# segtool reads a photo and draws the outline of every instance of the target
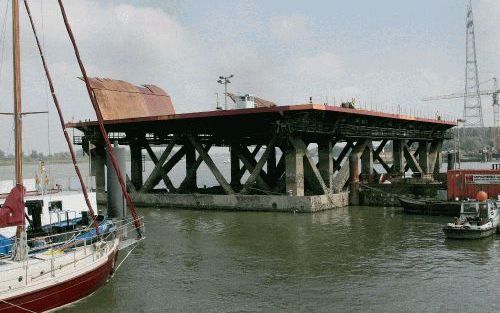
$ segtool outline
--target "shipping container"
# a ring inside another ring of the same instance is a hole
[[[448,200],[452,200],[474,199],[479,191],[484,191],[488,193],[489,198],[497,198],[500,193],[500,170],[476,170],[468,169],[466,170],[449,170],[447,173],[447,190]]]

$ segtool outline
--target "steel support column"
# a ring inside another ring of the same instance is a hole
[[[319,171],[327,188],[331,190],[333,182],[333,149],[331,140],[323,140],[318,143],[318,163]]]
[[[360,159],[359,154],[352,153],[349,157],[350,180],[350,188],[349,199],[350,204],[355,206],[360,204],[359,193],[359,163]]]
[[[190,144],[188,143],[187,142],[185,146],[186,150],[185,154],[186,158],[186,165],[185,163],[186,170],[186,177],[187,179],[187,174],[191,171],[189,170],[195,167],[196,167],[196,152],[194,147]],[[197,173],[196,168],[194,170],[194,174],[193,174],[183,183],[186,183],[182,186],[185,188],[189,191],[193,191],[197,189]]]
[[[135,189],[139,191],[142,186],[143,182],[143,168],[142,151],[142,147],[138,142],[134,142],[130,144],[131,169],[131,182]]]
[[[231,178],[230,183],[233,188],[238,188],[241,184],[241,177],[242,177],[241,173],[240,160],[238,156],[238,149],[237,145],[234,144],[230,146],[230,164]]]
[[[418,144],[418,153],[419,157],[418,162],[422,170],[422,175],[429,174],[429,146],[428,142],[424,141],[420,141]]]
[[[403,176],[404,172],[404,148],[403,150],[404,144],[405,146],[404,140],[393,140],[393,165],[392,170],[393,174],[394,174],[398,176]]]
[[[430,173],[433,173],[435,179],[438,180],[439,178],[440,170],[443,162],[442,157],[442,152],[443,140],[436,140],[431,143],[430,150],[430,165],[431,163]]]
[[[267,165],[267,176],[271,187],[273,187],[276,185],[277,175],[277,166],[276,151],[276,147],[272,147],[272,148],[268,147],[268,149],[271,149],[269,155],[266,165]]]

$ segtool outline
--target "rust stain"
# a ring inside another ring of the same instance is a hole
[[[135,118],[142,118],[163,115],[171,115],[176,114],[170,96],[162,89],[154,85],[149,85],[137,86],[124,81],[104,78],[89,78],[91,87],[95,95],[104,120],[117,120]]]

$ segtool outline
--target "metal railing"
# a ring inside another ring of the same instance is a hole
[[[26,260],[19,262],[12,262],[10,254],[0,258],[0,297],[4,294],[29,285],[45,282],[51,277],[57,277],[62,279],[73,274],[77,271],[84,271],[87,267],[77,268],[79,264],[85,263],[90,265],[107,256],[110,249],[119,249],[119,242],[136,238],[137,231],[134,226],[134,221],[130,218],[119,220],[112,220],[110,227],[106,232],[96,235],[91,228],[58,234],[39,237],[28,240],[29,253]],[[144,222],[141,222],[141,232],[145,234]],[[145,238],[144,236],[140,239],[136,239],[135,243]]]

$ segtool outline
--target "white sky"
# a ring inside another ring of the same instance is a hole
[[[312,95],[314,102],[323,103],[327,97],[331,103],[355,97],[361,104],[389,111],[398,105],[404,110],[432,116],[436,111],[455,118],[462,115],[463,100],[423,103],[420,99],[427,96],[459,92],[464,89],[465,49],[465,21],[466,1],[446,0],[400,1],[393,0],[313,1],[283,0],[276,1],[238,0],[197,1],[191,0],[149,1],[112,1],[66,0],[65,4],[89,75],[121,79],[137,84],[153,83],[163,88],[172,96],[177,112],[203,111],[215,108],[215,92],[223,92],[216,82],[218,75],[235,75],[229,90],[254,94],[283,105],[303,103]],[[44,43],[46,54],[67,121],[94,118],[83,84],[76,78],[80,75],[55,0],[30,1]],[[52,152],[66,150],[25,14],[22,18],[23,98],[24,111],[50,109],[50,144]],[[500,1],[494,0],[473,0],[481,81],[485,81],[500,73],[500,29],[498,25]],[[10,8],[5,0],[0,2],[0,91],[3,96],[0,111],[11,111],[12,103]],[[25,117],[24,148],[28,154],[32,149],[48,152],[47,117]],[[0,149],[12,153],[11,118],[0,117],[5,130],[0,139]],[[483,100],[486,124],[492,124],[491,100],[487,96]]]

